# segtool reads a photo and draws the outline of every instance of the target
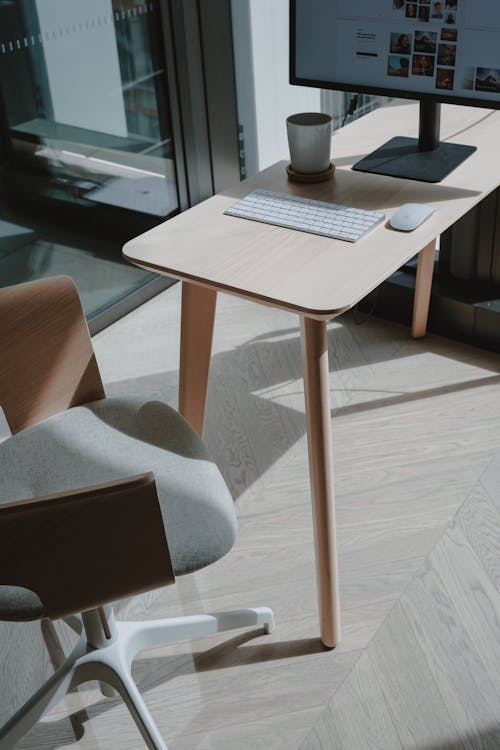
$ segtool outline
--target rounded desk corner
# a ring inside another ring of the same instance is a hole
[[[319,321],[327,322],[347,312],[352,307],[348,305],[333,309],[319,309],[301,308],[295,311],[303,318],[308,318]],[[287,310],[292,311],[288,306]]]
[[[130,247],[133,241],[134,240],[130,240],[124,244],[122,248],[122,256],[127,260],[131,262],[133,262],[133,256],[131,253],[131,247]]]

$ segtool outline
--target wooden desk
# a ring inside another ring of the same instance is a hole
[[[440,234],[500,184],[500,163],[497,157],[500,114],[474,108],[443,106],[442,139],[478,146],[478,151],[441,183],[434,185],[350,171],[351,164],[394,135],[417,135],[418,113],[415,103],[378,110],[333,135],[333,156],[337,169],[333,182],[300,186],[286,181],[285,160],[130,241],[124,248],[125,258],[137,265],[183,280],[182,302],[179,409],[201,435],[203,429],[206,395],[217,292],[227,292],[296,313],[301,317],[301,333],[321,634],[324,645],[334,647],[340,639],[340,624],[328,362],[326,322],[349,309],[411,258],[419,253],[412,328],[413,337],[425,336],[433,269],[435,241]],[[257,187],[304,195],[317,199],[384,211],[387,218],[404,202],[429,202],[439,210],[412,234],[397,233],[384,224],[358,243],[353,244],[223,215],[225,207]]]

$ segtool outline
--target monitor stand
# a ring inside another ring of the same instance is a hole
[[[439,141],[441,104],[425,100],[420,100],[419,138],[395,137],[373,152],[359,161],[353,166],[354,170],[434,183],[440,182],[475,151],[476,147]]]

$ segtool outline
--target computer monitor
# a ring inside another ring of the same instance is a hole
[[[354,169],[438,183],[476,149],[469,146],[439,142],[440,106],[442,102],[500,109],[500,0],[290,0],[290,83],[299,85],[420,100],[419,139],[396,137],[356,164]]]

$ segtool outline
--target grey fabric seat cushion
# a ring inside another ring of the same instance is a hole
[[[53,493],[131,476],[149,471],[154,472],[174,568],[177,574],[193,571],[216,561],[230,549],[235,540],[236,520],[233,502],[225,482],[202,441],[182,417],[166,404],[127,397],[104,399],[62,412],[24,430],[0,444],[0,503]],[[34,606],[26,598],[26,606]],[[16,600],[18,607],[20,597],[18,593]],[[0,584],[9,583],[0,579]]]
[[[35,620],[43,618],[45,613],[45,609],[37,594],[23,587],[13,586],[6,586],[0,585],[0,620],[14,621],[19,619],[21,621]]]

